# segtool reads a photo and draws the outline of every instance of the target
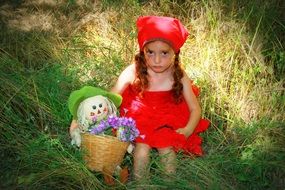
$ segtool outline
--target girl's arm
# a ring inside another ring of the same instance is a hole
[[[191,84],[191,81],[185,72],[184,73],[184,77],[182,78],[183,90],[183,95],[187,103],[188,107],[190,111],[190,117],[186,126],[175,131],[186,136],[187,137],[189,137],[193,132],[199,121],[201,117],[201,108],[197,99],[194,93],[193,92]]]
[[[131,64],[126,68],[122,72],[118,78],[116,84],[112,87],[110,91],[114,93],[122,94],[123,92],[128,86],[130,84],[135,80],[135,64]]]

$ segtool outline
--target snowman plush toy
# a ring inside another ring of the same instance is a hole
[[[71,139],[71,144],[80,147],[81,145],[81,133],[87,132],[93,124],[107,118],[110,114],[111,115],[117,116],[117,108],[121,105],[122,101],[122,97],[118,94],[112,93],[96,87],[90,86],[85,86],[80,89],[73,91],[70,95],[68,101],[68,107],[73,117],[76,121],[77,119],[78,127],[70,131]]]

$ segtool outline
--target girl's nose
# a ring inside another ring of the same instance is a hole
[[[155,55],[155,62],[156,64],[160,63],[160,59],[161,59],[159,55]]]

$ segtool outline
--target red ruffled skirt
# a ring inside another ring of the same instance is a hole
[[[202,138],[198,134],[204,131],[208,128],[210,123],[208,120],[202,119],[200,121],[192,134],[187,138],[183,135],[176,132],[176,129],[185,127],[188,121],[190,114],[186,101],[183,99],[179,104],[175,104],[171,91],[145,91],[143,97],[140,97],[129,85],[122,94],[123,100],[120,110],[121,116],[131,117],[135,120],[140,133],[139,137],[136,138],[135,142],[148,144],[150,146],[154,148],[163,148],[171,146],[177,151],[181,150],[187,154],[193,154],[201,156],[203,154],[201,145],[202,143]],[[195,86],[191,86],[196,96],[199,94],[199,89]]]

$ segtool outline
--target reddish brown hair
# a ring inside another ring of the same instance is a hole
[[[142,96],[143,96],[143,92],[148,88],[149,82],[147,78],[147,67],[144,55],[144,52],[141,52],[135,55],[135,56],[136,78],[134,82],[134,87],[137,92]],[[181,67],[179,57],[179,53],[176,53],[175,55],[173,76],[174,82],[172,86],[172,91],[174,100],[178,103],[181,101],[182,95],[183,86],[181,80],[183,76],[183,71]]]

